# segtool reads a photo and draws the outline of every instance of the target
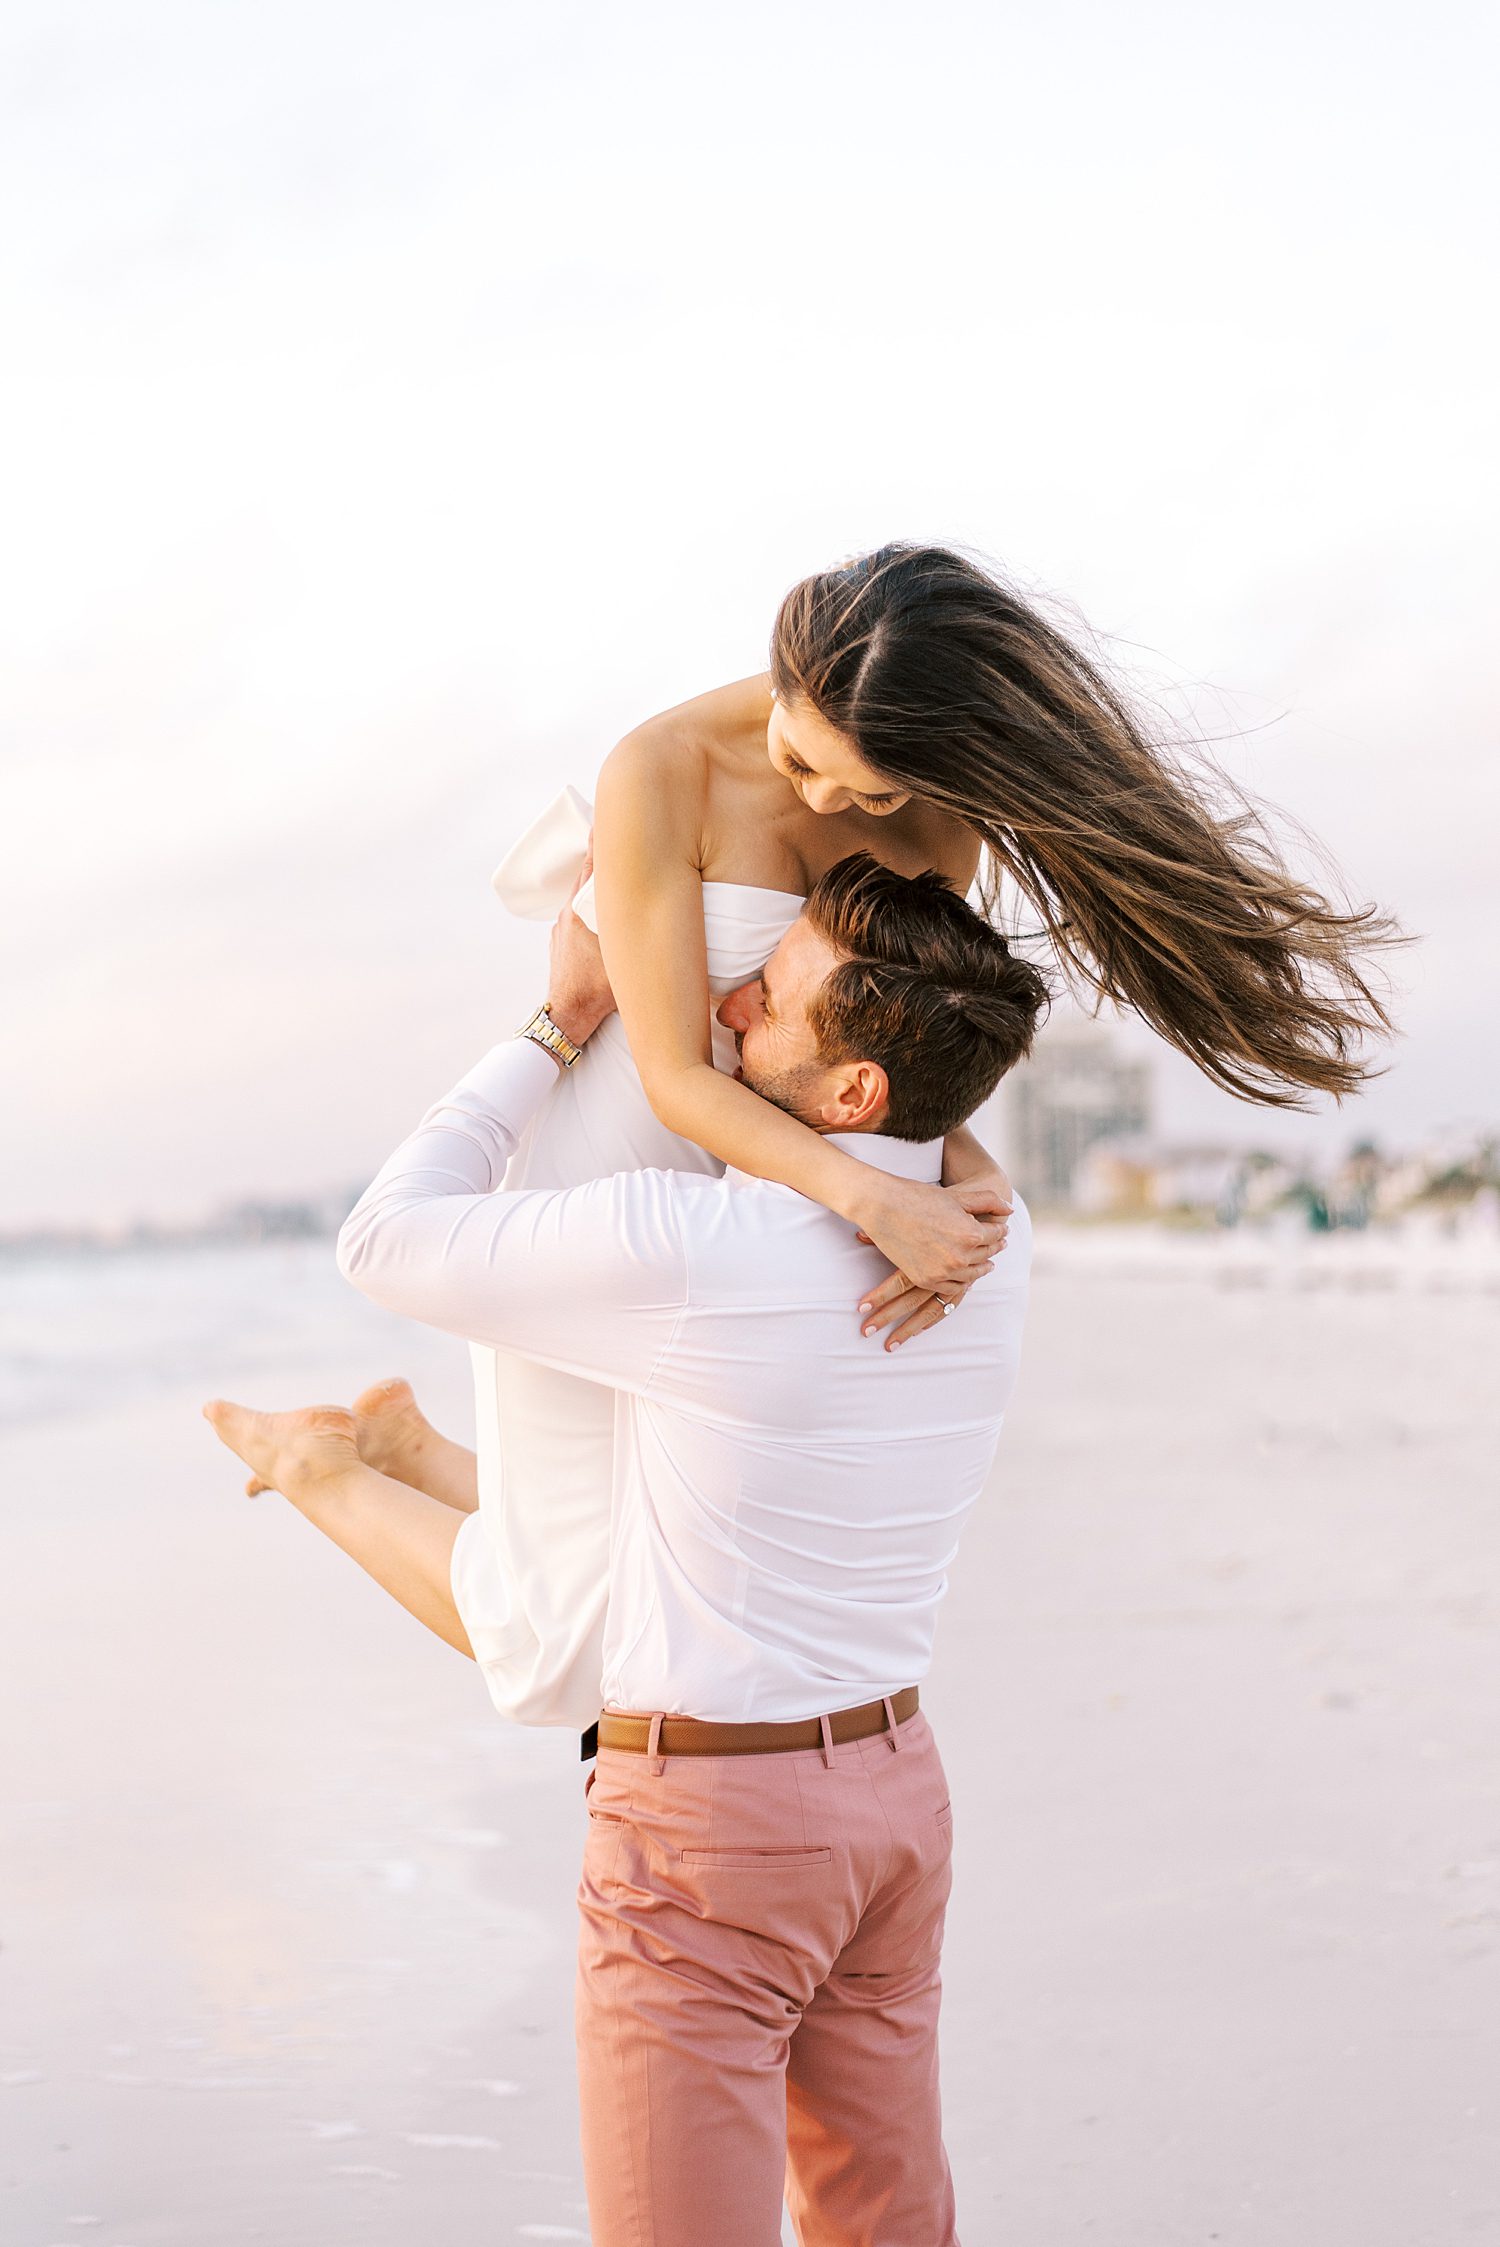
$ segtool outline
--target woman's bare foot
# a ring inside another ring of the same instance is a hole
[[[318,1406],[280,1413],[263,1413],[223,1400],[214,1400],[203,1406],[203,1414],[224,1443],[253,1470],[245,1492],[251,1497],[275,1489],[294,1501],[311,1487],[337,1478],[360,1465],[353,1414],[343,1408]]]
[[[413,1395],[411,1382],[399,1379],[379,1381],[354,1399],[354,1432],[361,1459],[376,1470],[463,1511],[471,1514],[479,1501],[473,1454],[434,1427]]]
[[[353,1413],[359,1457],[378,1471],[417,1486],[423,1455],[442,1439],[421,1411],[409,1381],[396,1377],[372,1384],[354,1402]]]
[[[252,1468],[247,1494],[279,1489],[308,1521],[336,1543],[416,1617],[458,1651],[473,1658],[473,1648],[454,1600],[451,1581],[453,1547],[461,1524],[451,1509],[359,1459],[354,1414],[344,1408],[319,1406],[279,1414],[261,1413],[224,1400],[213,1400],[202,1411],[223,1442]]]

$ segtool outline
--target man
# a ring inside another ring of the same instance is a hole
[[[442,1328],[611,1385],[617,1395],[610,1579],[598,1761],[589,1779],[576,2010],[585,2164],[595,2247],[775,2247],[784,2185],[803,2247],[951,2247],[957,2233],[939,2116],[936,2037],[942,1921],[950,1884],[951,1816],[940,1757],[917,1698],[959,1529],[986,1478],[1016,1372],[1029,1269],[1030,1219],[1018,1201],[999,1265],[935,1331],[893,1355],[871,1343],[854,1308],[880,1274],[880,1259],[836,1217],[789,1189],[747,1177],[639,1171],[560,1191],[497,1191],[510,1152],[566,1056],[525,1036],[494,1049],[395,1153],[351,1214],[338,1243],[341,1268],[378,1302]],[[758,978],[721,1003],[748,1084],[885,1170],[936,1181],[943,1142],[1029,1046],[1044,991],[1039,977],[934,874],[906,881],[861,854],[826,875]],[[350,1416],[329,1410],[266,1417],[221,1404],[205,1408],[223,1439],[450,1643],[471,1652],[450,1561],[468,1516],[359,1462]],[[613,1005],[593,938],[567,913],[553,941],[552,1048],[581,1048]]]

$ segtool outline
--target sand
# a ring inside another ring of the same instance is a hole
[[[926,1696],[956,1798],[956,1885],[947,1952],[944,2089],[965,2247],[1448,2247],[1500,2236],[1500,1578],[1494,1400],[1500,1297],[1491,1283],[1382,1262],[1135,1250],[1043,1238],[1023,1377],[992,1489],[967,1532]],[[277,1499],[252,1500],[195,1409],[214,1390],[268,1405],[347,1398],[369,1377],[405,1370],[441,1422],[468,1428],[462,1349],[383,1317],[338,1283],[325,1248],[303,1247],[3,1275],[0,1322],[19,1421],[5,1434],[0,1751],[0,2235],[9,2247],[205,2247],[264,2238],[278,2247],[587,2239],[571,2076],[573,1898],[583,1821],[576,1743],[500,1724],[471,1665],[426,1635]]]

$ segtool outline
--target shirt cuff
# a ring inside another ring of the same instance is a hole
[[[460,1086],[518,1135],[544,1102],[565,1070],[537,1041],[516,1036],[493,1047],[461,1081]]]

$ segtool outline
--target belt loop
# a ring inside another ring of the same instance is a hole
[[[665,1758],[660,1749],[660,1738],[663,1721],[663,1713],[659,1712],[652,1715],[651,1720],[647,1752],[652,1768],[652,1776],[659,1777],[663,1775],[665,1767]]]
[[[826,1714],[821,1714],[819,1718],[823,1758],[826,1768],[833,1769],[833,1742],[830,1717]]]
[[[903,1744],[900,1737],[892,1699],[887,1695],[883,1700],[889,1743],[892,1751],[899,1751]]]

